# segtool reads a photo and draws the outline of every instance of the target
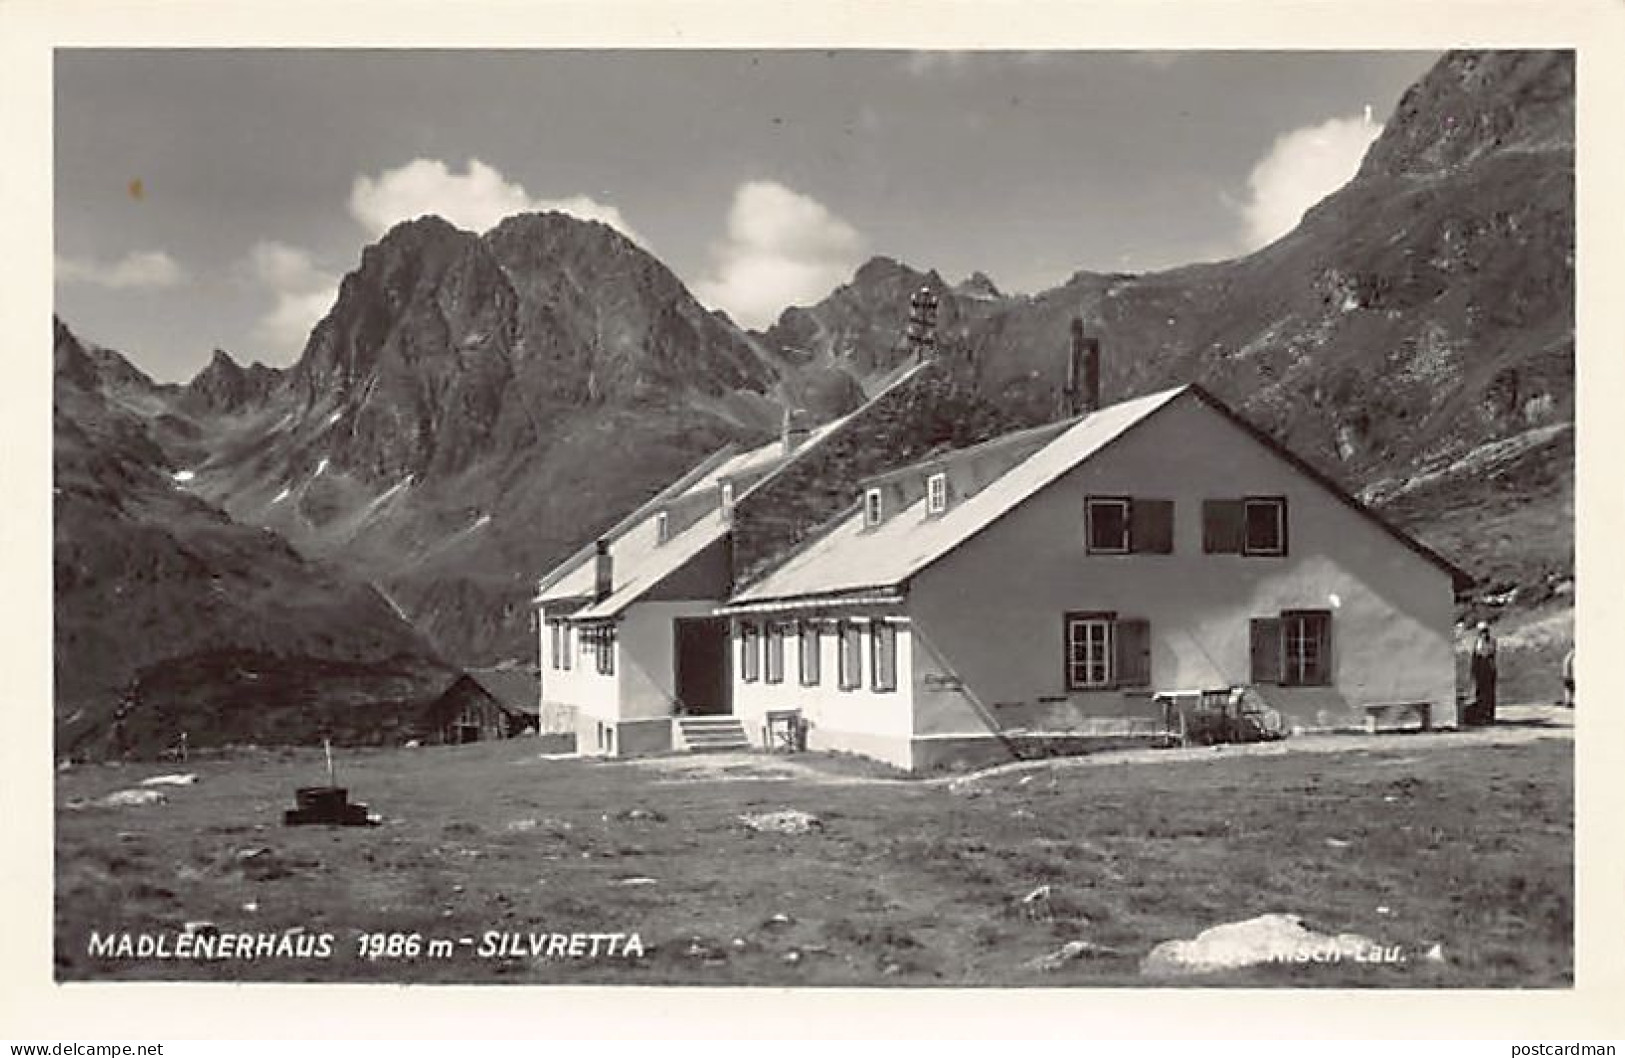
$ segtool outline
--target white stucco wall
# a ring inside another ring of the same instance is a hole
[[[672,716],[675,696],[674,620],[686,617],[709,617],[718,604],[716,600],[688,601],[640,602],[627,609],[620,624],[617,639],[617,678],[619,685],[619,719],[632,720]]]
[[[582,649],[582,637],[580,629],[572,629],[570,636],[571,667],[567,670],[554,668],[549,633],[544,622],[541,634],[541,685],[543,705],[554,704],[574,707],[581,716],[607,721],[616,719],[618,677],[597,673],[595,655]]]
[[[1332,685],[1312,688],[1260,687],[1266,700],[1304,728],[1358,724],[1366,702],[1429,700],[1439,725],[1456,722],[1452,649],[1453,593],[1448,574],[1336,499],[1236,426],[1191,398],[1183,398],[913,578],[908,607],[924,650],[916,651],[916,735],[987,730],[966,697],[974,695],[1006,726],[1063,731],[1084,718],[1152,712],[1145,693],[1067,692],[1062,662],[1063,616],[1068,611],[1109,611],[1150,620],[1154,689],[1217,687],[1247,683],[1250,676],[1249,618],[1277,616],[1284,609],[1324,609],[1332,612]],[[1172,555],[1089,555],[1084,547],[1084,496],[1092,494],[1175,500]],[[1288,503],[1289,553],[1285,558],[1208,555],[1202,551],[1202,500],[1284,494]],[[966,692],[940,689],[962,680]]]
[[[820,681],[815,687],[800,684],[799,645],[795,634],[785,636],[783,683],[772,684],[765,681],[767,638],[763,631],[761,677],[752,683],[744,680],[741,662],[739,625],[736,621],[731,639],[734,709],[753,744],[761,745],[767,711],[798,708],[809,725],[809,748],[860,752],[908,767],[908,743],[912,733],[913,642],[908,622],[894,622],[896,649],[896,691],[874,691],[871,685],[871,643],[868,625],[862,625],[862,687],[840,690],[838,641],[832,624],[820,636]]]

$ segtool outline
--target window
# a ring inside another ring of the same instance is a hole
[[[1206,500],[1203,504],[1203,538],[1205,553],[1224,553],[1254,556],[1282,556],[1287,554],[1288,532],[1287,504],[1284,497],[1251,497],[1237,500]]]
[[[586,635],[591,638],[592,648],[596,656],[596,671],[602,675],[613,675],[615,671],[615,655],[616,629],[613,624],[595,625],[587,631]]]
[[[734,490],[734,483],[730,480],[725,480],[720,483],[719,489],[721,514],[724,522],[730,521],[732,517],[735,497]]]
[[[837,626],[838,650],[839,685],[841,690],[851,690],[861,687],[861,629],[851,622],[843,621]]]
[[[1092,554],[1122,554],[1137,553],[1170,554],[1173,548],[1173,502],[1168,500],[1116,497],[1087,497],[1086,502],[1086,539],[1088,552]]]
[[[888,692],[896,689],[896,627],[888,622],[875,620],[870,627],[871,688],[877,692]]]
[[[1125,498],[1111,498],[1091,497],[1086,500],[1086,513],[1088,552],[1094,554],[1125,554],[1129,552],[1129,517],[1130,501]]]
[[[865,526],[870,527],[877,526],[882,521],[884,511],[882,490],[878,488],[870,488],[865,492],[864,508]]]
[[[946,509],[948,500],[947,475],[943,472],[939,472],[930,475],[927,480],[927,514],[942,514]]]
[[[660,511],[656,517],[656,527],[657,543],[664,543],[668,541],[670,537],[670,520],[669,513],[665,511]]]
[[[742,679],[746,682],[754,682],[759,679],[760,667],[760,648],[759,629],[755,623],[746,621],[740,625],[740,646],[741,650],[740,667]]]
[[[1112,618],[1108,615],[1072,615],[1067,619],[1067,686],[1069,690],[1109,688],[1112,684]]]
[[[802,686],[817,686],[820,682],[820,668],[821,630],[817,621],[803,621],[799,627],[799,678]]]
[[[1149,622],[1141,618],[1119,618],[1109,613],[1072,613],[1065,618],[1066,684],[1068,690],[1092,690],[1151,686],[1151,643]]]
[[[1331,684],[1331,615],[1328,610],[1284,611],[1279,617],[1253,619],[1250,627],[1252,683],[1275,683],[1285,686],[1325,686]]]
[[[571,669],[573,648],[572,639],[572,630],[569,624],[563,621],[559,622],[562,669],[567,671]]]
[[[1245,529],[1242,553],[1249,555],[1277,556],[1286,554],[1286,501],[1284,497],[1256,497],[1243,500]]]
[[[767,628],[767,638],[765,672],[765,681],[770,684],[778,684],[783,682],[784,670],[784,650],[785,628],[783,624],[778,622],[770,622]]]
[[[562,667],[562,656],[561,629],[559,621],[546,621],[549,634],[549,650],[550,666],[556,670]]]

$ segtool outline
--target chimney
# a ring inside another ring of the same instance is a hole
[[[1063,391],[1067,415],[1072,416],[1093,412],[1100,407],[1099,357],[1099,344],[1097,339],[1085,336],[1082,318],[1074,317],[1071,326],[1071,346],[1066,385]]]
[[[601,602],[611,594],[613,585],[613,561],[609,551],[609,543],[607,539],[601,538],[596,541],[594,602]]]
[[[781,443],[783,454],[788,455],[794,452],[806,439],[810,431],[807,427],[805,415],[798,409],[794,409],[787,405],[784,409],[781,424]]]

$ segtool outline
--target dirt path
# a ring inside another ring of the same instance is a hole
[[[751,752],[676,755],[605,762],[609,766],[629,767],[656,774],[655,782],[733,781],[804,782],[840,786],[890,784],[961,786],[1004,775],[1139,763],[1174,764],[1235,758],[1340,753],[1417,754],[1439,749],[1471,745],[1515,745],[1542,739],[1573,739],[1575,711],[1551,705],[1503,706],[1496,727],[1432,732],[1375,734],[1345,733],[1303,735],[1277,742],[1221,746],[1116,750],[1087,755],[1011,762],[964,774],[917,779],[849,771],[820,756],[769,755]]]

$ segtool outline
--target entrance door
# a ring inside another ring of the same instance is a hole
[[[723,715],[731,713],[731,685],[729,663],[728,621],[724,618],[686,618],[673,620],[675,685],[679,713],[683,715]]]

